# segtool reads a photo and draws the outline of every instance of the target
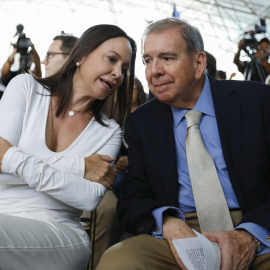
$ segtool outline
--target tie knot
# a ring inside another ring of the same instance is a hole
[[[200,121],[202,116],[202,113],[198,111],[194,110],[192,110],[188,111],[185,115],[185,116],[187,123],[187,128],[191,127],[192,126],[199,126]]]

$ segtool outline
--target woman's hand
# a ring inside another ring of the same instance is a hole
[[[115,159],[105,155],[94,154],[94,155],[85,158],[85,178],[91,181],[99,183],[105,186],[108,190],[112,190],[112,185],[115,179],[115,172],[113,168],[109,163],[113,162]]]
[[[1,137],[0,138],[0,172],[2,172],[1,169],[2,160],[4,156],[8,149],[12,147],[12,145],[6,140]]]

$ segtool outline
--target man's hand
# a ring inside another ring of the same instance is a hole
[[[0,138],[0,172],[2,172],[1,170],[1,166],[3,157],[9,148],[13,147],[12,146],[9,142],[1,137]]]
[[[163,235],[169,244],[171,251],[175,258],[177,263],[183,270],[187,270],[187,269],[180,258],[172,242],[173,239],[181,239],[186,238],[197,237],[196,235],[188,225],[183,221],[177,218],[169,216],[164,215],[163,220]]]
[[[202,233],[206,238],[213,242],[219,243],[221,250],[221,258],[222,270],[244,270],[248,269],[251,263],[256,255],[255,251],[257,244],[250,234],[245,231],[239,230],[233,230],[235,231],[223,232],[206,232]]]
[[[113,162],[115,159],[105,155],[103,155],[96,154],[85,158],[85,178],[91,181],[99,183],[105,186],[108,190],[112,190],[112,185],[115,179],[115,172],[113,168],[109,163]]]

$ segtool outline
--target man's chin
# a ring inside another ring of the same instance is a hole
[[[173,99],[170,95],[166,94],[159,94],[161,95],[156,95],[156,98],[162,102],[166,104],[171,105],[173,103]]]

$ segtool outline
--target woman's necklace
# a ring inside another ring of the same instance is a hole
[[[71,118],[72,117],[76,114],[81,112],[82,111],[78,111],[71,109],[73,108],[69,108],[69,110],[68,114]]]

